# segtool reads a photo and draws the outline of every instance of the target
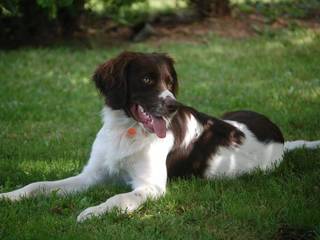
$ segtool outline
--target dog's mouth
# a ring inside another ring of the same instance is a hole
[[[147,112],[141,105],[137,104],[133,104],[130,109],[131,112],[135,120],[143,124],[144,127],[149,131],[156,134],[159,138],[165,138],[167,129],[166,126],[166,122],[162,116],[155,116]]]

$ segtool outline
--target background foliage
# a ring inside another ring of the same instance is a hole
[[[166,0],[159,1],[153,0],[67,0],[7,0],[0,0],[0,26],[2,30],[0,34],[0,41],[5,39],[22,41],[25,39],[32,38],[37,35],[69,35],[79,28],[81,17],[90,15],[100,17],[108,17],[121,24],[133,26],[149,19],[155,14],[154,10],[156,9],[177,14],[188,9],[201,19],[211,16],[223,16],[232,14],[232,10],[238,9],[242,12],[252,13],[255,12],[268,16],[271,21],[279,17],[292,17],[305,18],[309,17],[318,18],[320,14],[320,0],[176,0],[174,1]]]

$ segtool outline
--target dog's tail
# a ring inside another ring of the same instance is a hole
[[[320,147],[320,140],[318,141],[309,141],[301,140],[298,140],[294,141],[286,141],[284,144],[284,151],[290,151],[299,148],[303,148],[314,149],[318,147]]]

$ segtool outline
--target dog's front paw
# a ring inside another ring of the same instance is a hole
[[[13,192],[3,193],[0,194],[0,200],[6,200],[13,201],[17,201],[22,199],[23,195],[21,195],[17,193],[14,190]]]
[[[107,211],[99,206],[101,205],[90,207],[86,209],[79,214],[77,218],[77,222],[82,222],[89,219],[93,217],[97,217],[102,215]]]
[[[90,207],[81,212],[77,218],[77,222],[82,222],[91,218],[100,216],[109,211],[115,208],[119,210],[122,213],[128,213],[133,211],[137,209],[141,204],[141,196],[133,193],[132,192],[130,193],[119,194],[110,198],[105,202],[99,205],[92,207]]]

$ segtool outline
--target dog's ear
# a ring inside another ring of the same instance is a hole
[[[104,95],[107,105],[114,109],[121,109],[126,106],[128,96],[127,95],[127,67],[130,61],[135,58],[136,53],[130,52],[124,52],[115,58],[114,58],[99,66],[96,70],[93,76],[93,80],[96,86],[100,92]]]
[[[172,92],[174,95],[175,97],[178,93],[179,86],[178,83],[177,74],[174,67],[174,63],[175,63],[174,59],[167,55],[168,54],[163,54],[163,57],[165,61],[168,66],[169,70],[173,80],[172,87]]]

